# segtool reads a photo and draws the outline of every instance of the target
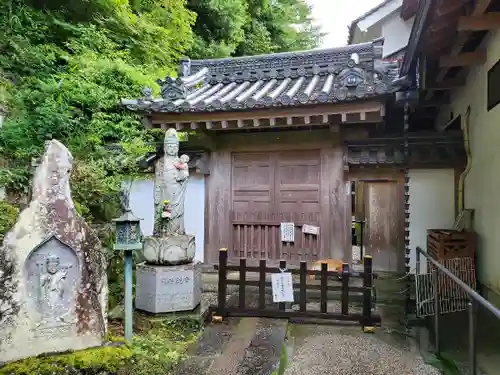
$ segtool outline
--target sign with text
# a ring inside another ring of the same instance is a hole
[[[273,298],[273,303],[286,302],[294,302],[293,288],[292,275],[290,272],[282,272],[280,273],[276,273],[271,275],[272,288]]]
[[[318,235],[319,233],[319,229],[321,229],[317,226],[305,224],[302,227],[302,233],[314,235]]]
[[[294,242],[295,226],[293,222],[282,222],[280,226],[281,236],[281,241],[284,242]]]

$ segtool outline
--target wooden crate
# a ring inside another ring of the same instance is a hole
[[[476,244],[476,235],[474,232],[443,229],[429,229],[427,232],[427,251],[430,256],[437,260],[442,262],[449,259],[466,257],[475,258]]]

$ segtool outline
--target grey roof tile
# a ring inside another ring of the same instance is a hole
[[[380,96],[395,91],[392,82],[398,75],[398,63],[381,60],[381,39],[373,42],[339,48],[222,59],[194,60],[181,60],[178,78],[167,77],[157,81],[161,88],[161,98],[152,98],[152,89],[144,89],[142,98],[130,100],[123,99],[121,104],[131,110],[143,112],[187,112],[224,111],[341,102]]]
[[[390,140],[373,138],[366,140],[365,145],[363,142],[347,143],[347,163],[352,166],[361,165],[399,165],[422,166],[439,164],[448,165],[456,165],[465,164],[466,160],[466,156],[463,141],[463,136],[452,134],[449,139],[443,138],[443,134],[437,134],[433,137],[432,135],[421,138],[410,139],[408,143],[408,156],[405,160],[404,149],[404,137],[396,138]]]

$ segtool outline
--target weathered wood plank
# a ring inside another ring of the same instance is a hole
[[[230,229],[231,231],[230,216],[231,188],[231,153],[222,151],[216,151],[212,153],[210,164],[211,175],[207,177],[208,183],[208,198],[206,204],[208,207],[208,217],[205,218],[208,229],[208,247],[206,257],[208,261],[214,263],[218,261],[218,252],[219,248],[230,248]]]

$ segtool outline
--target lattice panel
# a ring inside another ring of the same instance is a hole
[[[417,273],[415,277],[417,302],[416,313],[418,317],[431,316],[435,314],[435,295],[434,274],[436,271],[436,267],[426,261],[427,264],[417,264],[417,269],[422,269],[426,266],[428,272],[422,273]],[[438,280],[439,302],[440,314],[444,314],[467,310],[469,299],[465,291],[462,289],[447,276],[443,272],[439,272]],[[476,289],[476,280],[474,262],[473,258],[464,257],[449,259],[443,262],[443,266],[449,270],[465,283],[473,289]]]

